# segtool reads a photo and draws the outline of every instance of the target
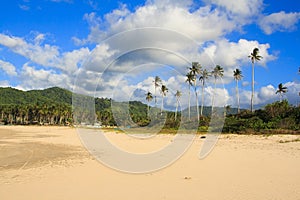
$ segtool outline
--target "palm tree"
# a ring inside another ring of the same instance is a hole
[[[189,121],[190,119],[190,86],[192,85],[194,77],[193,74],[191,74],[190,72],[186,74],[186,78],[187,76],[186,82],[187,82],[189,86],[188,93],[188,111]]]
[[[204,89],[206,81],[211,75],[207,70],[208,69],[205,69],[200,72],[201,76],[199,77],[199,81],[202,82],[201,100],[201,108],[200,115],[203,116],[203,112],[204,100]]]
[[[162,114],[164,103],[164,96],[166,96],[167,91],[168,93],[168,88],[164,85],[162,85],[161,88],[162,101],[161,106],[161,116]]]
[[[287,91],[287,87],[283,86],[283,85],[281,82],[278,86],[278,88],[276,92],[276,94],[279,94],[280,100],[280,102],[282,102],[282,98],[284,93],[287,93],[288,89]]]
[[[176,105],[175,118],[175,122],[177,118],[178,107],[180,102],[180,98],[182,95],[182,94],[178,89],[175,94],[176,100]]]
[[[162,81],[159,76],[155,76],[153,83],[154,83],[155,93],[154,92],[155,102],[155,108],[157,105],[157,100],[156,91],[157,87],[159,87]]]
[[[253,112],[253,108],[254,94],[254,65],[255,61],[260,61],[262,58],[263,57],[259,55],[259,50],[258,48],[254,48],[252,53],[248,56],[251,60],[252,64],[252,87],[251,102],[251,112]]]
[[[224,117],[226,117],[226,115],[230,112],[231,108],[231,105],[228,105],[224,106]]]
[[[148,101],[147,112],[149,116],[149,108],[150,110],[149,104],[151,100],[152,102],[153,98],[152,93],[148,91],[146,95],[146,100]]]
[[[193,81],[194,90],[196,99],[196,105],[197,113],[197,117],[198,121],[200,120],[199,115],[198,97],[197,88],[197,75],[200,74],[202,66],[201,68],[201,65],[197,62],[192,62],[192,66],[193,67],[189,68],[191,74],[194,76]]]
[[[222,67],[218,65],[216,65],[216,66],[211,73],[212,73],[212,76],[213,74],[215,80],[214,81],[214,92],[212,98],[212,114],[213,112],[214,102],[216,87],[216,82],[218,78],[222,78],[223,76],[224,71]]]
[[[239,92],[239,88],[238,83],[242,78],[243,77],[242,72],[240,69],[237,69],[233,71],[233,76],[236,82],[236,93],[238,108],[238,113],[240,113],[240,103]]]

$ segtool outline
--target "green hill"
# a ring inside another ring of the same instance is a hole
[[[36,90],[24,91],[9,87],[5,88],[0,88],[0,105],[7,104],[25,105],[32,104],[41,103],[39,104],[50,103],[64,103],[71,104],[72,102],[72,92],[68,91],[68,90],[57,87],[54,87],[43,90]]]
[[[68,124],[73,123],[72,98],[72,92],[63,88],[55,87],[49,88],[42,90],[36,90],[24,91],[9,87],[4,88],[0,88],[0,123],[9,124],[30,124],[34,123],[47,124]],[[97,117],[97,120],[107,125],[115,125],[115,123],[111,107],[112,100],[105,98],[95,98],[95,109]],[[148,106],[140,102],[132,101],[129,106],[130,112],[130,116],[134,121],[138,123],[143,119],[144,125],[147,117],[146,110]],[[86,97],[79,95],[82,99],[79,98],[75,101],[81,101],[87,98],[91,98],[92,101],[94,97]],[[83,113],[82,118],[86,118],[84,111],[78,111]],[[82,119],[78,119],[78,123],[82,122]],[[93,115],[91,121],[95,120]]]
[[[0,88],[0,124],[39,124],[50,125],[93,124],[100,121],[104,125],[108,125],[113,126],[117,125],[134,127],[145,126],[155,127],[163,122],[163,129],[175,130],[180,126],[186,129],[196,128],[200,131],[206,131],[210,124],[211,107],[204,107],[203,115],[198,123],[197,118],[197,113],[195,105],[191,107],[191,118],[187,120],[188,112],[188,108],[179,113],[175,119],[175,113],[170,111],[165,112],[166,115],[161,115],[159,108],[151,108],[149,114],[147,114],[147,105],[139,101],[123,102],[117,102],[111,99],[105,98],[96,98],[80,95],[76,99],[72,104],[73,93],[65,89],[54,87],[42,90],[21,91],[21,90],[8,87],[6,88]],[[214,111],[222,115],[227,115],[223,129],[224,132],[245,133],[250,133],[255,132],[268,133],[271,131],[289,131],[293,133],[299,133],[300,129],[300,106],[296,107],[291,105],[285,100],[281,102],[276,102],[267,105],[262,109],[257,110],[253,113],[247,110],[241,110],[240,114],[235,114],[237,112],[236,108],[214,108]]]

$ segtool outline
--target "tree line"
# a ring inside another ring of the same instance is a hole
[[[72,109],[70,105],[66,104],[52,104],[54,103],[48,104],[47,103],[41,104],[28,104],[24,105],[20,104],[15,105],[17,104],[0,105],[0,115],[1,113],[0,119],[3,124],[17,124],[24,125],[29,124],[52,125],[68,125],[72,124]]]
[[[74,122],[74,108],[72,108],[72,93],[64,89],[55,87],[39,91],[39,90],[25,92],[10,88],[0,88],[0,123],[5,124],[34,124],[57,125],[71,125],[75,123],[81,123],[84,118],[90,117],[92,121],[99,122],[103,125],[117,126],[111,106],[115,101],[111,99],[103,98],[92,98],[95,103],[95,115],[87,116],[85,110],[78,110],[80,118]],[[154,94],[148,91],[145,95],[147,105],[137,101],[133,101],[129,102],[129,114],[131,119],[139,126],[147,126],[154,119],[149,116],[150,110],[150,102],[154,100],[155,106],[151,108],[160,115],[166,113],[165,129],[178,129],[179,125],[189,129],[193,122],[197,121],[199,131],[207,131],[210,121],[210,115],[219,109],[214,107],[215,101],[214,92],[211,101],[211,106],[204,106],[205,97],[204,92],[208,79],[213,78],[214,91],[217,87],[217,80],[222,78],[224,74],[224,68],[217,64],[212,71],[207,70],[197,62],[193,62],[186,73],[186,82],[188,85],[188,107],[184,110],[178,110],[183,92],[177,90],[174,95],[176,99],[176,106],[175,111],[166,111],[164,108],[164,98],[170,93],[168,88],[158,75],[153,78]],[[240,109],[239,86],[239,82],[243,77],[242,71],[238,68],[233,71],[233,78],[236,83],[236,93],[237,109],[226,106],[224,110],[224,115],[227,115],[223,130],[226,132],[244,132],[277,129],[282,129],[299,130],[299,124],[300,114],[299,107],[290,105],[283,98],[283,96],[289,89],[280,83],[276,92],[279,96],[279,101],[272,104],[266,105],[263,109],[253,110],[253,102],[254,94],[251,95],[250,110]],[[262,59],[256,47],[249,55],[252,65],[252,77],[254,77],[254,64]],[[195,92],[196,105],[191,111],[191,92]],[[181,123],[183,111],[187,113],[189,122]],[[252,78],[252,94],[254,91],[254,78]],[[160,102],[157,99],[158,96],[157,92],[161,94]],[[191,118],[191,112],[193,112],[196,117]],[[200,102],[198,99],[201,94]],[[157,107],[159,102],[160,108]],[[272,112],[272,115],[267,114]]]
[[[201,116],[203,116],[204,98],[205,98],[204,91],[207,81],[210,77],[214,77],[214,91],[216,90],[217,79],[221,79],[224,75],[224,69],[220,65],[216,65],[212,71],[209,71],[205,68],[198,62],[192,62],[191,67],[189,67],[186,76],[186,81],[188,84],[188,115],[190,120],[191,94],[191,88],[193,88],[195,96],[196,105],[197,113],[197,120],[199,121]],[[254,86],[255,81],[254,76],[254,64],[262,59],[263,57],[259,55],[259,49],[255,47],[248,57],[250,58],[252,65],[251,97],[250,104],[250,108],[251,112],[254,112],[254,95],[255,91]],[[164,97],[167,95],[168,89],[166,85],[162,84],[162,80],[159,76],[155,76],[153,81],[154,85],[154,93],[155,107],[157,107],[157,88],[161,89],[160,90],[161,96],[161,112],[163,111],[164,101]],[[236,96],[238,115],[240,112],[240,108],[239,85],[239,81],[243,79],[242,71],[237,67],[233,72],[233,78],[236,83]],[[280,101],[282,101],[283,95],[288,91],[286,87],[281,83],[280,83],[276,92],[277,95],[279,93]],[[178,109],[178,103],[180,102],[180,98],[182,94],[178,89],[175,94],[176,100],[176,107],[175,116],[177,115]],[[153,94],[149,91],[145,94],[148,105],[148,113],[150,108],[149,104],[153,99]],[[198,90],[199,86],[197,81],[199,81],[201,89],[201,102],[200,113],[199,108]],[[211,101],[211,108],[213,112],[215,100],[215,91],[212,96]]]

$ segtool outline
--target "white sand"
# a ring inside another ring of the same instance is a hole
[[[199,160],[198,155],[204,140],[197,137],[190,149],[176,162],[170,166],[154,173],[134,175],[115,171],[99,163],[83,148],[74,128],[60,127],[32,127],[12,126],[8,127],[2,126],[0,130],[0,200],[12,200],[16,199],[29,200],[41,199],[45,200],[68,199],[96,199],[133,200],[137,199],[150,200],[156,199],[189,200],[195,199],[216,200],[226,199],[241,200],[254,199],[273,200],[277,199],[290,200],[300,200],[300,194],[300,136],[282,135],[265,137],[261,136],[251,136],[221,135],[220,139],[210,155],[203,160]],[[137,140],[122,134],[106,133],[110,139],[124,149],[131,151],[149,152],[172,142],[173,135],[160,135],[150,140]]]

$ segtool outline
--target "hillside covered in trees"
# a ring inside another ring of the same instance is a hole
[[[48,88],[49,89],[39,90],[23,91],[12,88],[0,88],[0,124],[10,124],[27,125],[31,124],[50,125],[73,125],[72,96],[72,92],[58,87]],[[288,101],[284,100],[265,105],[267,106],[254,112],[246,110],[242,110],[238,113],[236,108],[230,108],[222,109],[226,117],[223,132],[240,133],[264,133],[272,131],[279,132],[285,130],[291,131],[296,134],[300,129],[300,107],[289,105]],[[112,104],[122,106],[122,102],[116,102],[110,99],[104,98],[95,98],[95,119],[103,125],[117,126],[111,108]],[[147,105],[137,101],[129,102],[129,111],[132,121],[139,126],[147,126],[151,121],[147,113],[149,109]],[[181,114],[180,110],[176,113],[171,111],[166,111],[166,120],[164,125],[164,129],[169,129],[176,130],[180,125],[188,129],[189,124],[181,124]],[[211,107],[204,107],[203,111],[204,115],[200,119],[198,125],[198,130],[202,132],[207,131],[210,121]],[[191,123],[197,121],[196,117],[190,119]],[[195,112],[198,109],[190,109]],[[192,117],[197,115],[192,113]],[[181,112],[187,112],[187,110],[185,110]]]

